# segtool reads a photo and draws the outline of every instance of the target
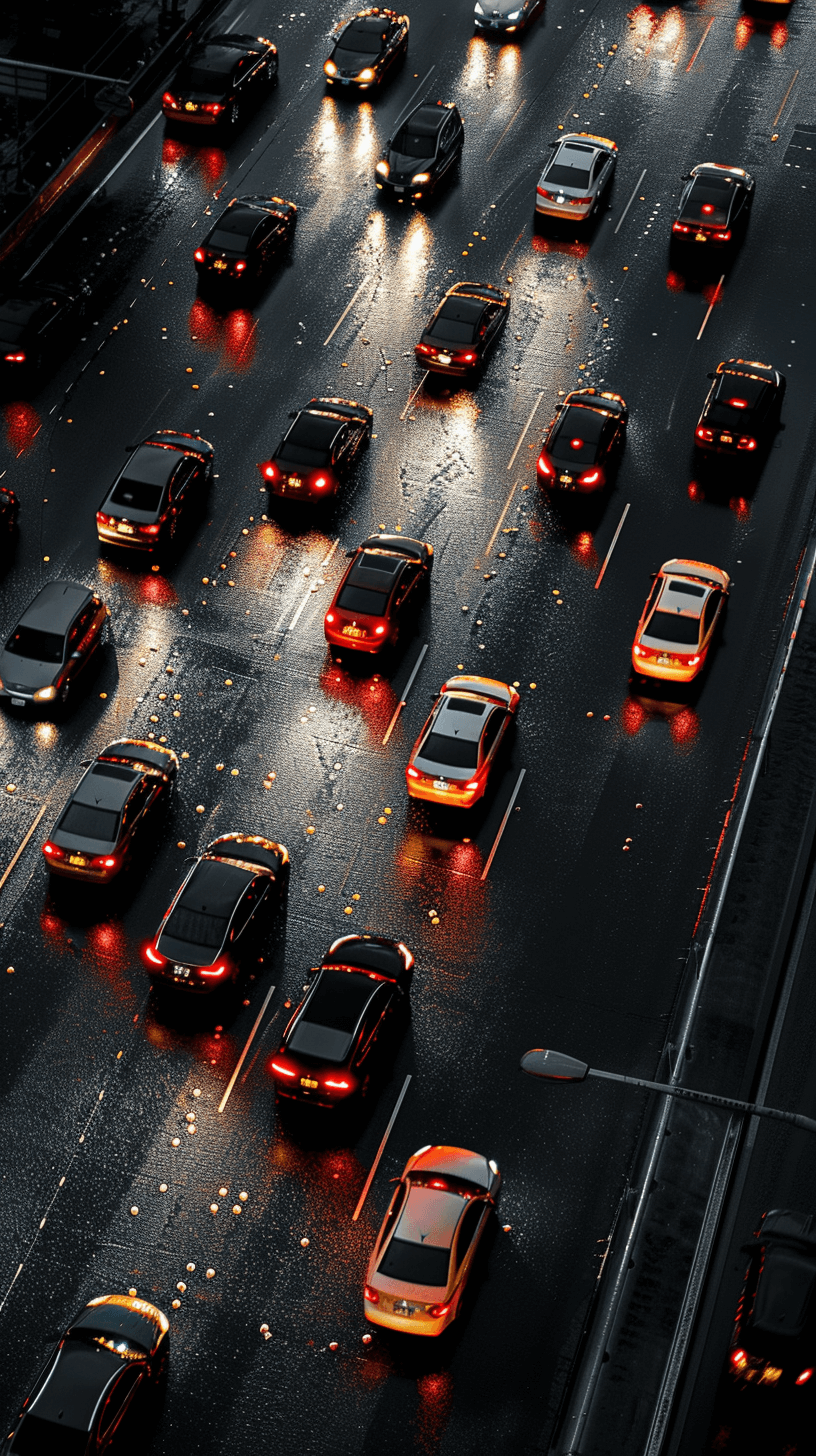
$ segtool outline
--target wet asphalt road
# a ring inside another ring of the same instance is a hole
[[[166,135],[159,120],[39,269],[41,277],[87,277],[95,290],[86,341],[31,401],[6,400],[0,466],[22,499],[20,545],[0,588],[4,628],[43,581],[59,575],[97,585],[112,608],[112,643],[98,678],[66,724],[0,721],[2,859],[6,864],[44,805],[41,823],[3,890],[0,1308],[9,1417],[52,1339],[86,1298],[131,1286],[172,1314],[172,1376],[152,1452],[252,1450],[262,1442],[287,1453],[515,1452],[544,1449],[640,1126],[641,1099],[607,1084],[551,1091],[520,1077],[517,1058],[530,1045],[553,1045],[614,1069],[652,1074],[804,537],[814,436],[808,264],[815,180],[793,130],[813,116],[813,63],[802,0],[782,25],[754,26],[733,3],[658,10],[550,3],[521,46],[473,39],[469,8],[416,0],[407,67],[373,102],[324,95],[320,69],[335,9],[322,3],[278,22],[262,4],[226,7],[222,28],[259,29],[280,43],[280,88],[223,147]],[[363,1346],[362,1277],[390,1184],[411,1151],[436,1140],[473,1147],[498,1160],[505,1178],[497,1228],[467,1320],[436,1346],[408,1348],[380,1333]],[[328,1130],[279,1119],[264,1066],[307,973],[335,935],[354,929],[403,938],[416,954],[412,1020],[389,1081],[363,1119]],[[289,846],[293,866],[288,905],[254,981],[235,1004],[169,1014],[151,998],[139,956],[195,848],[230,828],[265,833]],[[151,732],[185,755],[176,806],[159,849],[114,903],[50,896],[38,848],[87,757],[115,736]],[[215,443],[217,474],[205,522],[160,574],[98,558],[93,515],[129,444],[158,426],[200,431]],[[521,685],[517,733],[502,778],[466,822],[407,807],[403,765],[436,689],[459,666]],[[375,675],[328,662],[321,619],[349,547],[381,527],[430,540],[437,551],[430,607],[397,663]],[[734,577],[724,634],[699,690],[671,699],[639,696],[629,681],[629,645],[654,569],[675,554],[715,562]],[[255,468],[279,439],[288,412],[324,391],[359,398],[374,407],[376,440],[336,507],[304,524],[268,503]],[[709,368],[733,354],[769,360],[789,375],[783,429],[755,483],[696,477],[689,447]],[[558,393],[588,381],[622,392],[632,415],[624,464],[605,501],[565,516],[539,495],[535,452]],[[196,295],[191,253],[221,199],[269,189],[299,204],[292,259],[248,305],[220,313]],[[758,178],[748,241],[725,280],[687,278],[667,259],[668,220],[682,173],[700,159],[742,164]],[[441,288],[468,276],[509,286],[513,309],[503,340],[476,390],[422,390],[412,348]],[[424,213],[378,207],[372,167],[396,117],[415,93],[458,102],[467,139],[459,177]],[[605,133],[621,148],[611,207],[584,241],[531,233],[534,180],[558,124]],[[406,1074],[413,1078],[360,1222],[350,1215]],[[396,730],[381,742],[423,642],[430,646]],[[274,991],[223,1114],[216,1109],[271,987]],[[526,773],[487,880],[480,877],[522,768]],[[626,504],[631,507],[599,590],[593,587]]]

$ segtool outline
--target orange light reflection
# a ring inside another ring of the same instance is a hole
[[[542,254],[559,254],[575,258],[582,259],[588,255],[589,244],[576,239],[571,242],[555,237],[550,237],[539,234],[534,234],[531,240],[533,251]]]
[[[737,498],[731,498],[729,501],[729,507],[740,523],[745,523],[749,521],[751,517],[751,506],[749,501],[742,497]]]
[[[448,1369],[419,1375],[417,1382],[418,1404],[415,1418],[419,1448],[425,1453],[434,1453],[438,1451],[449,1419],[453,1401],[453,1376]]]
[[[754,22],[751,17],[743,15],[737,21],[735,29],[735,49],[740,51],[745,49],[754,30]]]
[[[700,722],[697,714],[691,707],[685,707],[669,720],[669,725],[671,736],[675,744],[682,746],[690,745],[698,735],[700,728]]]
[[[335,663],[327,658],[321,671],[320,686],[327,696],[357,709],[366,732],[368,744],[379,746],[398,701],[391,683],[374,670],[377,664],[371,659],[372,676],[362,676],[369,663],[353,663],[355,671],[349,671],[344,663]]]
[[[675,270],[671,270],[667,273],[666,280],[667,290],[677,293],[684,291],[686,284],[684,276]]]
[[[588,570],[595,572],[599,563],[599,558],[594,546],[593,534],[588,531],[582,531],[569,542],[570,552],[579,563]]]
[[[633,698],[628,698],[623,705],[621,720],[623,731],[629,736],[635,736],[643,726],[647,718],[647,714],[642,705]]]

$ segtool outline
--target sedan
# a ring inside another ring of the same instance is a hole
[[[17,707],[55,702],[65,709],[103,642],[105,626],[110,612],[98,594],[79,584],[56,580],[42,587],[19,620],[0,655],[0,697]]]
[[[657,574],[638,625],[632,650],[633,667],[638,674],[668,681],[689,682],[702,673],[730,586],[730,577],[724,570],[698,561],[682,559],[666,561]]]
[[[686,183],[672,228],[671,240],[675,244],[688,244],[695,249],[704,244],[706,251],[723,249],[743,236],[747,227],[755,190],[755,179],[742,168],[702,162],[681,179]]]
[[[54,284],[34,284],[0,298],[0,359],[6,380],[15,384],[36,375],[45,364],[54,362],[58,353],[71,347],[79,334],[85,310],[88,290],[83,288],[70,289]]]
[[[750,1257],[737,1310],[729,1357],[730,1375],[740,1386],[754,1385],[791,1392],[810,1385],[816,1371],[816,1238],[813,1215],[785,1209],[775,1209],[763,1214],[753,1240],[742,1248]]]
[[[489,353],[497,343],[506,324],[509,312],[510,295],[491,285],[462,282],[455,285],[448,291],[427,325],[415,350],[417,361],[432,372],[462,377],[470,375],[483,366]]]
[[[51,875],[106,885],[128,867],[138,846],[156,836],[175,785],[180,762],[172,750],[158,743],[124,738],[111,743],[98,754],[77,785],[42,850]]]
[[[617,144],[612,140],[589,133],[580,132],[563,136],[551,144],[554,154],[540,177],[536,190],[535,210],[537,217],[561,218],[576,222],[586,221],[598,210],[612,183],[617,159]]]
[[[543,0],[483,0],[476,0],[474,12],[474,22],[477,32],[487,35],[492,34],[503,37],[525,30],[533,20],[543,4]]]
[[[341,482],[348,474],[370,441],[374,413],[368,406],[335,397],[311,399],[306,407],[289,415],[293,422],[270,459],[257,465],[270,491],[275,495],[297,500],[321,500],[336,494]]]
[[[501,1187],[501,1175],[495,1162],[473,1152],[453,1146],[425,1146],[409,1159],[396,1187],[369,1260],[364,1291],[364,1315],[372,1323],[412,1335],[439,1336],[460,1313],[468,1282]]]
[[[408,796],[454,807],[469,808],[485,795],[490,774],[514,717],[520,700],[516,690],[498,681],[474,676],[455,676],[442,685],[438,699],[412,751],[406,770]]]
[[[379,84],[404,60],[407,53],[410,23],[408,17],[386,8],[373,7],[359,13],[341,27],[334,41],[332,52],[323,67],[327,84],[331,86],[353,86],[359,91],[367,90]]]
[[[180,986],[187,993],[208,994],[237,979],[241,970],[255,957],[284,895],[288,876],[289,855],[284,846],[262,837],[231,832],[211,842],[197,858],[166,913],[153,940],[143,948],[148,972],[155,984]]]
[[[236,129],[245,108],[260,101],[278,78],[278,55],[276,46],[267,39],[246,34],[226,34],[214,36],[195,46],[176,73],[162,99],[162,110],[166,120],[201,126],[227,125]]]
[[[464,125],[455,104],[427,99],[415,107],[405,119],[394,137],[388,142],[383,158],[375,165],[376,188],[399,201],[418,200],[433,192],[461,158],[464,142]]]
[[[433,548],[430,544],[405,537],[380,534],[368,538],[349,554],[350,561],[323,620],[326,639],[335,654],[339,648],[376,654],[397,643],[402,627],[413,623],[428,593],[433,562]]]
[[[213,476],[213,446],[200,436],[160,429],[130,451],[129,458],[103,500],[96,514],[97,533],[100,544],[144,552],[166,551],[172,544],[183,522],[202,505]]]
[[[612,392],[586,388],[570,392],[561,403],[545,434],[537,464],[537,473],[541,484],[560,490],[587,493],[598,491],[606,484],[611,467],[618,462],[625,446],[628,411],[623,397]]]
[[[297,217],[297,205],[281,198],[251,195],[233,199],[194,252],[195,267],[201,281],[226,282],[243,282],[258,281],[270,263],[279,258],[292,241]]]
[[[778,427],[786,388],[786,377],[770,365],[739,359],[730,359],[720,363],[716,371],[707,375],[712,382],[695,431],[695,447],[706,454],[715,453],[750,459],[757,451],[770,444]]]
[[[65,1332],[34,1383],[1,1450],[13,1456],[99,1456],[111,1448],[116,1438],[143,1441],[143,1412],[138,1409],[137,1393],[160,1382],[167,1356],[169,1321],[162,1311],[152,1304],[131,1295],[101,1295],[90,1301]]]
[[[365,1096],[378,1069],[393,1056],[396,1031],[408,1011],[414,957],[404,944],[379,937],[349,935],[334,941],[287,1026],[279,1050],[268,1063],[278,1096],[329,1108],[346,1103],[356,1095]]]

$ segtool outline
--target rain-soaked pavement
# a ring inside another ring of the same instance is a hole
[[[321,67],[337,9],[322,0],[277,21],[267,5],[234,1],[218,25],[267,32],[280,46],[280,87],[227,145],[170,137],[159,120],[38,268],[39,277],[89,278],[95,293],[86,339],[33,399],[4,401],[0,467],[21,498],[20,545],[0,587],[4,631],[42,581],[63,576],[98,586],[112,609],[112,641],[97,679],[67,722],[0,720],[2,864],[43,815],[3,889],[0,1327],[4,1353],[3,1406],[10,1418],[48,1347],[83,1300],[133,1287],[172,1315],[172,1371],[154,1453],[271,1449],[328,1456],[544,1450],[640,1127],[642,1100],[608,1084],[550,1091],[517,1072],[528,1045],[558,1046],[600,1066],[652,1076],[805,535],[813,445],[810,256],[814,186],[805,126],[814,117],[806,0],[773,25],[751,20],[733,0],[657,10],[551,0],[520,45],[473,38],[470,4],[414,0],[408,65],[376,99],[324,95]],[[505,1175],[499,1218],[467,1318],[430,1349],[366,1334],[361,1285],[370,1245],[405,1157],[425,1142],[461,1143],[496,1159]],[[416,954],[412,1023],[379,1099],[356,1122],[310,1128],[278,1117],[265,1064],[309,969],[335,936],[351,929],[402,938]],[[170,1014],[151,997],[139,953],[199,845],[230,828],[264,833],[288,845],[293,867],[287,910],[239,1002]],[[151,733],[183,755],[179,795],[161,845],[115,902],[50,896],[39,847],[87,757],[115,736]],[[199,430],[215,444],[217,473],[206,521],[161,573],[99,559],[93,515],[129,444],[157,427]],[[434,690],[459,667],[519,685],[518,730],[501,779],[465,823],[407,806],[403,767]],[[436,556],[430,606],[398,662],[376,674],[329,662],[321,620],[349,548],[378,528],[431,540]],[[642,699],[629,684],[630,642],[654,569],[674,555],[715,562],[734,578],[724,636],[697,691]],[[282,514],[260,489],[258,471],[293,410],[321,392],[359,398],[375,410],[373,446],[334,509],[304,524]],[[689,445],[710,368],[732,355],[770,360],[789,376],[783,430],[753,486],[695,478]],[[568,515],[551,507],[535,484],[535,453],[558,393],[588,381],[618,390],[631,407],[627,455],[605,500]],[[221,312],[197,296],[191,254],[218,206],[237,193],[267,191],[295,200],[300,211],[292,257],[248,305]],[[746,165],[758,180],[748,239],[725,278],[688,279],[668,262],[668,222],[683,171],[704,159]],[[412,348],[441,288],[473,276],[510,288],[511,321],[482,381],[475,390],[422,388]],[[378,206],[372,168],[399,112],[423,94],[457,101],[467,128],[462,168],[450,187],[422,213]],[[621,148],[611,206],[587,239],[532,234],[532,201],[541,159],[560,125],[604,133]],[[413,1077],[360,1221],[350,1216],[407,1074]],[[392,736],[385,733],[423,644],[429,648]],[[518,795],[487,877],[482,874],[523,769]],[[256,1032],[223,1112],[218,1106],[252,1031]],[[601,584],[596,581],[626,507],[630,507]]]

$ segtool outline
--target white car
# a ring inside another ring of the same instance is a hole
[[[474,20],[477,32],[507,35],[525,29],[539,11],[544,0],[477,0],[474,11]]]
[[[592,134],[583,132],[566,134],[553,143],[553,155],[536,185],[535,215],[567,219],[577,222],[586,220],[598,209],[612,182],[617,158],[617,144],[612,140]]]

